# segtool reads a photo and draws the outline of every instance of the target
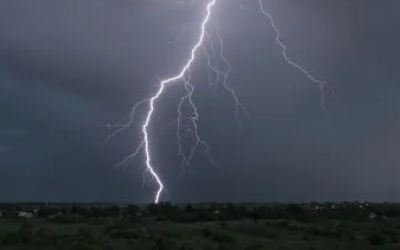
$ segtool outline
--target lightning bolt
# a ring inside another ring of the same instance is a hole
[[[192,118],[195,129],[197,129],[196,121],[198,117],[197,109],[191,100],[191,95],[194,90],[193,85],[190,84],[185,77],[196,57],[197,52],[202,45],[205,37],[206,31],[206,26],[210,19],[211,15],[211,11],[217,0],[211,0],[207,5],[206,10],[206,14],[202,22],[200,35],[198,39],[196,44],[192,48],[190,57],[186,63],[179,72],[179,73],[169,78],[163,80],[159,83],[159,87],[157,92],[148,100],[149,108],[146,117],[142,126],[143,141],[143,145],[138,147],[143,147],[145,154],[146,161],[145,161],[147,170],[148,170],[158,185],[158,189],[156,192],[154,199],[154,203],[158,203],[160,199],[161,194],[164,189],[164,185],[159,175],[156,171],[152,163],[152,156],[150,148],[149,136],[149,132],[148,130],[151,123],[155,107],[155,103],[160,97],[163,93],[166,87],[178,81],[183,80],[185,83],[185,88],[188,94],[185,98],[191,102],[192,102],[192,107],[194,107],[193,116]],[[198,143],[202,142],[200,138]]]
[[[325,104],[326,100],[326,96],[329,92],[333,96],[335,95],[334,90],[330,87],[326,81],[321,80],[313,75],[302,66],[294,61],[288,54],[288,49],[282,40],[281,36],[281,32],[276,24],[274,19],[271,13],[267,11],[264,7],[263,0],[259,0],[260,9],[262,14],[269,19],[270,24],[273,29],[275,33],[275,40],[279,47],[281,48],[283,57],[287,63],[302,73],[312,82],[318,85],[321,95],[320,105],[326,114],[329,114]]]
[[[199,128],[197,122],[200,117],[196,106],[192,98],[195,88],[190,77],[190,71],[183,78],[186,94],[181,99],[178,105],[177,133],[178,145],[178,152],[182,160],[182,165],[183,169],[188,169],[196,151],[199,146],[203,148],[210,163],[221,171],[223,171],[221,167],[213,157],[211,153],[211,149],[208,143],[200,137]],[[238,128],[241,129],[241,125],[240,114],[243,113],[247,115],[249,114],[240,100],[229,80],[229,76],[231,71],[231,64],[225,56],[224,53],[224,44],[223,39],[219,32],[216,31],[217,43],[213,40],[209,33],[205,33],[205,40],[202,46],[208,68],[208,73],[209,85],[213,86],[217,85],[225,91],[231,98],[235,105],[235,112],[234,112]],[[182,145],[186,142],[187,144],[189,140],[191,143],[185,147]],[[186,108],[186,118],[185,115],[184,108]],[[212,78],[214,74],[215,79]]]
[[[182,165],[185,169],[189,166],[192,159],[198,146],[203,146],[209,161],[213,165],[220,168],[219,164],[216,161],[212,156],[209,144],[204,140],[201,137],[199,133],[199,128],[197,122],[200,117],[196,106],[192,98],[195,88],[191,82],[190,75],[184,79],[184,86],[186,94],[182,97],[180,102],[178,105],[178,126],[177,130],[178,144],[178,152],[182,159]],[[183,141],[183,136],[187,137],[191,137],[192,141],[187,154],[184,152]],[[187,103],[190,110],[189,112],[188,119],[183,119],[184,114],[183,109],[185,103]],[[188,121],[186,125],[182,127],[182,123],[184,120]],[[182,134],[182,130],[184,131]]]
[[[240,130],[242,127],[240,119],[240,112],[242,112],[246,115],[249,115],[249,113],[245,107],[241,102],[237,94],[232,86],[230,81],[229,80],[229,76],[232,68],[231,65],[225,56],[224,51],[224,42],[222,37],[219,33],[217,34],[219,45],[220,45],[219,54],[220,58],[225,66],[227,67],[227,70],[223,73],[223,77],[222,86],[225,91],[229,94],[230,94],[232,99],[234,100],[235,106],[235,115],[238,126]]]
[[[112,138],[131,127],[135,120],[134,118],[139,109],[145,108],[145,118],[141,126],[141,140],[135,150],[114,166],[119,167],[125,165],[127,162],[143,152],[145,157],[146,173],[149,173],[152,178],[158,186],[154,196],[154,203],[159,203],[161,195],[165,188],[159,174],[153,164],[150,140],[150,135],[149,128],[151,124],[157,102],[165,92],[166,88],[178,82],[183,83],[184,93],[177,106],[177,131],[178,153],[181,158],[183,168],[188,167],[198,147],[203,148],[210,163],[215,166],[219,167],[217,161],[213,158],[209,144],[200,136],[198,121],[200,117],[198,110],[193,99],[193,94],[195,91],[195,86],[191,78],[191,72],[192,65],[197,58],[200,49],[203,49],[208,69],[209,85],[217,85],[223,89],[232,99],[235,105],[235,116],[239,129],[241,128],[240,113],[249,114],[241,102],[232,85],[229,79],[232,67],[224,53],[224,42],[222,36],[216,31],[217,42],[215,42],[207,31],[206,28],[211,18],[213,8],[216,4],[216,0],[209,0],[206,6],[205,15],[201,23],[200,33],[195,44],[192,47],[189,58],[176,75],[170,77],[162,80],[158,84],[157,91],[151,96],[136,103],[133,107],[130,114],[130,118],[125,124],[107,125],[115,131],[106,139],[105,143],[109,142]],[[275,40],[282,50],[282,54],[287,63],[305,75],[309,80],[318,85],[321,93],[321,106],[326,113],[325,98],[328,92],[335,94],[325,81],[319,79],[306,70],[305,68],[294,61],[287,53],[287,46],[282,42],[280,30],[276,25],[272,15],[264,8],[262,0],[259,0],[261,13],[268,18],[275,33]]]
[[[225,56],[223,50],[223,38],[218,34],[218,47],[207,33],[206,27],[211,17],[211,12],[217,0],[210,0],[206,7],[206,14],[201,23],[200,35],[191,50],[190,57],[177,74],[171,77],[160,81],[158,85],[158,89],[153,96],[138,102],[134,105],[131,111],[129,120],[124,124],[106,125],[110,128],[115,130],[106,138],[105,143],[107,143],[116,136],[131,127],[135,121],[134,117],[138,110],[146,105],[148,108],[145,113],[145,118],[141,128],[142,139],[140,143],[133,152],[125,157],[122,161],[115,165],[115,167],[121,167],[144,151],[145,158],[146,170],[156,182],[158,187],[154,197],[154,203],[158,203],[161,195],[164,189],[164,185],[152,162],[152,158],[149,135],[149,128],[151,123],[157,100],[162,96],[166,88],[178,82],[183,82],[185,93],[181,98],[178,104],[177,109],[178,116],[176,120],[177,130],[178,153],[182,160],[182,166],[184,170],[189,166],[195,154],[197,148],[202,147],[210,163],[214,166],[221,170],[222,169],[211,153],[211,148],[207,142],[200,136],[198,121],[200,117],[198,110],[193,99],[193,94],[195,91],[195,86],[192,82],[190,73],[192,64],[197,58],[198,51],[202,48],[206,57],[209,71],[209,84],[212,85],[218,84],[231,96],[235,103],[235,115],[240,125],[239,116],[240,110],[246,113],[245,109],[228,80],[231,69],[230,63]],[[215,81],[213,81],[211,75],[212,73],[216,75]],[[212,58],[218,58],[213,61]]]
[[[209,81],[210,85],[218,84],[231,98],[234,102],[235,108],[234,112],[238,128],[241,130],[242,126],[240,118],[241,113],[248,116],[250,114],[240,100],[239,96],[234,89],[229,78],[232,68],[231,64],[224,54],[224,41],[220,33],[216,32],[217,41],[217,45],[215,45],[215,42],[211,39],[209,35],[207,37],[211,45],[208,50],[205,46],[204,50],[208,65],[209,71]],[[212,81],[210,76],[212,73],[216,75],[215,81]],[[218,62],[213,62],[211,58],[217,58],[213,60]]]

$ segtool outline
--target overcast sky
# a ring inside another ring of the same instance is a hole
[[[400,64],[400,23],[398,19],[399,0],[341,0],[331,1],[309,0],[265,0],[265,6],[273,15],[292,58],[318,77],[329,82],[337,96],[327,99],[328,117],[319,106],[320,96],[318,87],[284,61],[267,19],[259,13],[258,0],[218,0],[208,28],[219,31],[224,39],[226,56],[232,64],[231,81],[250,115],[242,117],[243,129],[239,130],[235,122],[233,101],[221,88],[209,86],[205,58],[200,55],[192,70],[198,91],[194,96],[200,115],[200,133],[209,143],[222,171],[211,165],[200,149],[196,155],[189,170],[182,171],[178,155],[175,129],[176,109],[182,90],[179,86],[169,88],[159,103],[151,130],[154,162],[167,188],[162,199],[177,201],[279,201],[348,200],[400,201]],[[188,56],[199,30],[201,19],[204,15],[205,1],[161,0],[35,0],[1,0],[0,8],[0,201],[38,200],[43,201],[98,201],[143,202],[151,201],[155,188],[151,180],[143,177],[143,158],[138,158],[122,168],[113,168],[140,140],[136,125],[104,146],[103,141],[111,131],[104,125],[127,121],[132,104],[154,93],[158,80],[177,72]]]

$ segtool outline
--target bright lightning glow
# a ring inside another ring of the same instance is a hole
[[[277,26],[271,13],[270,13],[265,9],[263,4],[263,0],[259,0],[260,8],[262,14],[268,18],[271,25],[275,33],[275,39],[276,43],[280,46],[282,50],[282,54],[287,63],[289,64],[304,74],[309,80],[318,85],[321,93],[321,100],[320,104],[322,109],[327,113],[329,113],[325,105],[326,94],[329,93],[334,95],[333,89],[329,86],[327,82],[319,79],[313,75],[302,66],[297,63],[292,59],[288,55],[287,50],[287,46],[283,42],[281,38],[281,34],[280,30]]]
[[[106,143],[110,141],[115,136],[124,131],[133,125],[135,115],[138,109],[145,109],[145,118],[142,124],[140,125],[141,129],[142,138],[135,150],[115,166],[119,168],[144,151],[146,170],[159,187],[154,196],[154,203],[159,203],[161,195],[164,189],[164,185],[153,164],[150,142],[150,134],[149,130],[155,109],[156,102],[164,94],[166,87],[170,86],[179,81],[183,83],[185,93],[181,98],[177,106],[177,112],[178,116],[176,122],[177,128],[178,153],[181,158],[184,169],[189,166],[193,158],[198,147],[202,147],[210,163],[221,170],[219,165],[212,156],[210,146],[200,135],[198,123],[200,116],[196,105],[193,99],[195,88],[191,78],[191,69],[193,62],[201,56],[198,55],[199,49],[203,49],[208,69],[209,85],[217,85],[227,93],[233,99],[235,106],[235,115],[239,129],[241,125],[239,114],[243,113],[248,114],[235,91],[229,79],[231,69],[231,65],[224,53],[224,42],[222,36],[217,32],[215,32],[217,42],[213,40],[206,28],[210,20],[213,8],[217,0],[209,0],[206,7],[206,13],[204,18],[201,23],[200,33],[196,43],[192,46],[190,56],[186,62],[177,74],[169,78],[164,79],[159,82],[157,90],[154,95],[138,102],[132,108],[128,122],[124,124],[108,125],[109,128],[114,128],[115,130],[110,136],[106,138]],[[328,92],[334,94],[333,90],[330,88],[326,82],[319,79],[314,76],[288,56],[286,45],[282,42],[280,29],[277,27],[271,14],[265,10],[262,0],[259,1],[261,13],[268,18],[275,33],[275,40],[282,50],[282,54],[287,63],[302,73],[311,81],[319,86],[322,95],[321,100],[321,106],[323,110],[327,112],[325,105],[325,96]]]
[[[201,25],[201,32],[197,42],[194,46],[191,51],[191,55],[189,59],[178,74],[169,78],[165,79],[160,82],[158,91],[149,100],[149,109],[147,113],[146,118],[142,126],[143,139],[144,143],[144,148],[146,160],[146,166],[148,170],[154,178],[158,185],[158,189],[155,195],[154,201],[157,205],[160,199],[160,196],[164,188],[164,185],[159,176],[155,170],[152,164],[152,159],[150,150],[149,135],[148,129],[151,122],[154,111],[154,106],[157,99],[161,96],[164,91],[166,86],[179,80],[184,80],[185,75],[190,68],[192,64],[195,59],[197,51],[201,46],[204,40],[206,26],[210,18],[212,8],[217,0],[211,0],[207,5],[206,11],[206,15]],[[194,90],[188,90],[192,92]],[[193,118],[196,119],[196,117]]]

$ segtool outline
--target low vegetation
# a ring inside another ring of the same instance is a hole
[[[0,204],[0,250],[48,250],[52,249],[67,250],[71,249],[86,250],[108,249],[169,250],[230,250],[297,249],[301,250],[334,249],[400,249],[400,204],[340,203],[270,204],[221,204],[173,205],[168,202],[157,205],[137,206],[118,206],[110,204]]]

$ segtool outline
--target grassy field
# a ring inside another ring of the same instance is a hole
[[[108,250],[117,249],[160,250],[217,250],[268,249],[291,250],[370,249],[400,249],[400,204],[356,202],[337,203],[270,204],[187,204],[183,205],[167,203],[138,206],[133,205],[99,204],[58,204],[38,203],[0,204],[0,250],[10,250],[26,249],[33,250],[103,249]]]
[[[249,219],[197,222],[181,223],[157,219],[156,217],[147,216],[139,220],[130,218],[93,218],[70,220],[69,221],[38,218],[29,219],[15,218],[0,218],[0,250],[14,250],[25,249],[34,250],[59,249],[57,250],[70,249],[86,250],[93,249],[130,249],[146,250],[151,249],[191,250],[210,249],[226,250],[245,249],[250,250],[263,249],[298,250],[328,249],[383,249],[399,249],[400,221],[396,219],[374,220],[342,220],[321,218],[303,221],[292,219],[267,219],[253,220]]]

